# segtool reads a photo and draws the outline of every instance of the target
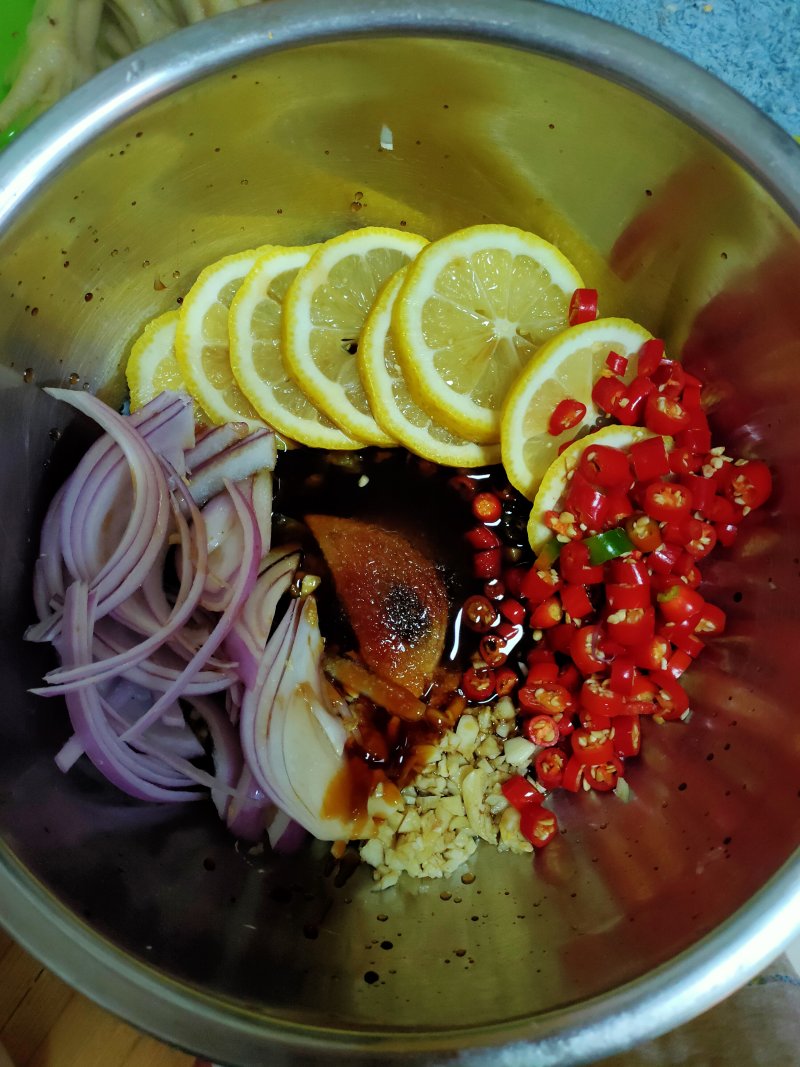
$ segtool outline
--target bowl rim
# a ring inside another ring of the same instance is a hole
[[[211,996],[126,955],[65,907],[25,868],[4,842],[0,848],[0,918],[17,940],[64,979],[108,1009],[164,1040],[193,1050],[201,1040],[204,1054],[227,1062],[261,1063],[266,1049],[292,1054],[375,1057],[379,1062],[422,1060],[463,1049],[458,1061],[476,1067],[498,1063],[499,1045],[505,1067],[582,1063],[623,1050],[677,1026],[720,1001],[770,962],[800,929],[800,848],[738,912],[680,955],[630,983],[581,1003],[525,1019],[442,1032],[334,1030],[275,1018]],[[0,160],[0,228],[9,227],[29,202],[70,160],[102,134],[151,103],[230,66],[271,53],[325,41],[401,35],[476,40],[537,53],[570,62],[643,95],[707,137],[750,173],[796,223],[800,223],[800,149],[783,129],[717,78],[653,41],[582,13],[533,0],[421,1],[405,6],[393,0],[353,0],[341,7],[333,0],[275,0],[187,28],[122,60],[54,106],[5,149]]]

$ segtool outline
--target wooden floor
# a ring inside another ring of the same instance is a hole
[[[4,1045],[15,1067],[162,1067],[193,1067],[194,1057],[167,1047],[135,1030],[74,991],[25,952],[0,930],[0,1043]]]

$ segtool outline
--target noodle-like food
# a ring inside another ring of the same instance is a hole
[[[7,96],[0,104],[0,130],[39,113],[100,70],[133,51],[180,28],[212,16],[254,4],[259,0],[39,0],[29,27],[26,44],[15,80]]]

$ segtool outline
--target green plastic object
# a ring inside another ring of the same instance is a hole
[[[0,99],[5,97],[12,84],[17,60],[24,47],[27,27],[35,5],[35,0],[1,0],[0,5]],[[0,146],[7,144],[19,131],[25,123],[21,122],[0,132]]]

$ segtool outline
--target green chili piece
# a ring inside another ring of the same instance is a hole
[[[589,560],[592,565],[599,565],[632,551],[634,547],[624,528],[619,527],[593,536],[586,539],[585,543],[589,553]]]

